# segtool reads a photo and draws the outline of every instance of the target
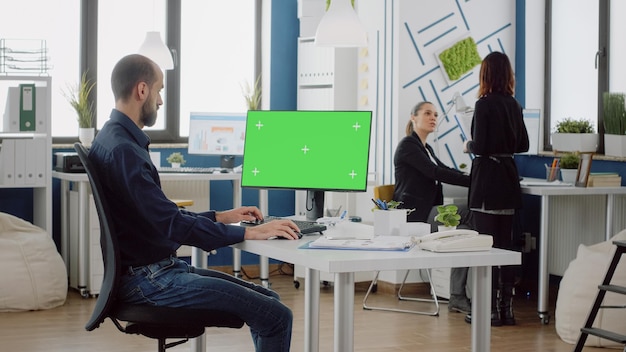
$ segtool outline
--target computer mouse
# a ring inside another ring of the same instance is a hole
[[[220,172],[223,173],[227,173],[230,171],[227,169],[221,169]]]

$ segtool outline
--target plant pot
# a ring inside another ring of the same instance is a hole
[[[171,165],[172,168],[179,168],[181,167],[181,163],[172,162]]]
[[[91,145],[94,139],[95,132],[95,128],[79,128],[79,140],[84,147],[89,148]]]
[[[575,184],[578,171],[577,169],[560,169],[562,181],[565,183],[569,183],[573,185]]]
[[[458,227],[454,226],[450,226],[438,225],[438,230],[439,232],[443,231],[454,230]]]
[[[610,156],[622,157],[626,157],[626,135],[622,135],[604,134],[605,148],[605,155]]]
[[[552,147],[554,151],[585,152],[596,152],[598,143],[598,133],[552,133]]]

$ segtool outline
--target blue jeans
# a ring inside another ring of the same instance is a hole
[[[118,297],[121,301],[133,304],[148,304],[160,306],[212,309],[220,310],[237,315],[249,326],[256,351],[289,351],[290,347],[293,317],[291,310],[280,301],[277,292],[218,271],[196,268],[175,257],[171,257],[150,265],[125,269],[121,279]]]

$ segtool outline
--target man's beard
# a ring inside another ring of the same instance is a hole
[[[147,101],[142,107],[142,111],[140,119],[144,126],[150,127],[154,125],[156,121],[157,115],[157,108],[149,109],[150,104]]]

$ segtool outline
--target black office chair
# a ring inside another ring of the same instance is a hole
[[[117,239],[113,234],[114,227],[110,217],[106,200],[103,196],[103,189],[99,178],[87,156],[87,149],[79,143],[75,143],[74,147],[88,175],[100,223],[101,235],[101,242],[104,265],[104,276],[102,286],[92,315],[85,327],[89,332],[100,326],[106,318],[110,318],[119,330],[128,334],[139,334],[158,340],[158,351],[163,352],[168,348],[187,342],[190,338],[194,338],[202,335],[207,327],[217,327],[240,328],[244,325],[243,320],[236,316],[222,311],[199,309],[162,307],[146,305],[125,304],[116,300],[118,286],[121,269]],[[166,339],[180,339],[167,344]]]

